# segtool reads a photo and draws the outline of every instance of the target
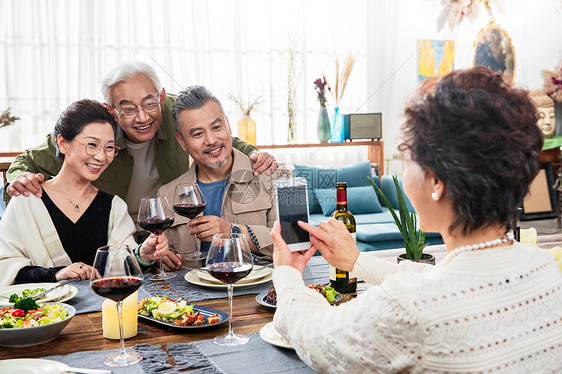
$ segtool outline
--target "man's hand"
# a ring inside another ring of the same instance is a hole
[[[273,256],[274,266],[276,267],[284,265],[288,265],[293,267],[302,273],[307,263],[316,251],[315,247],[312,247],[305,251],[291,252],[287,245],[281,236],[281,230],[279,222],[275,222],[274,227],[271,232],[271,234],[274,244],[274,249]]]
[[[255,152],[249,157],[250,161],[254,163],[253,168],[254,175],[257,176],[261,174],[265,171],[267,175],[272,175],[273,173],[279,166],[273,155],[266,152]]]
[[[13,182],[7,187],[6,191],[9,196],[18,196],[21,194],[26,197],[28,197],[32,194],[39,198],[41,197],[42,193],[42,189],[40,184],[44,182],[45,178],[43,174],[39,173],[24,172],[18,175],[17,175]]]
[[[210,215],[208,216],[200,216],[190,220],[187,225],[187,226],[191,228],[189,232],[191,236],[195,234],[200,241],[212,241],[213,235],[218,234],[225,233],[229,233],[231,228],[231,223],[226,221],[219,217]]]

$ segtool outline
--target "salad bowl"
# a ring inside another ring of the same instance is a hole
[[[60,303],[42,303],[39,305],[59,305],[66,309],[68,315],[65,319],[43,325],[17,328],[0,328],[0,346],[13,347],[23,347],[37,345],[48,342],[56,338],[59,334],[68,324],[76,314],[76,309],[68,304]]]

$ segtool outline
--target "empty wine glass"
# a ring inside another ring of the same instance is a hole
[[[233,284],[245,277],[252,271],[253,263],[251,252],[246,240],[246,236],[242,234],[218,234],[213,236],[212,242],[207,257],[207,269],[212,276],[222,282],[226,283],[228,291],[230,320],[229,318],[229,330],[228,334],[220,336],[214,338],[214,342],[219,345],[226,346],[233,346],[245,344],[249,341],[248,337],[234,334],[232,328],[232,318],[233,320],[232,310]]]
[[[90,281],[90,286],[95,293],[101,296],[112,300],[117,303],[117,310],[119,322],[120,342],[120,352],[105,359],[104,362],[107,366],[119,367],[129,366],[138,362],[143,358],[142,354],[135,352],[126,352],[124,346],[123,322],[122,317],[122,301],[137,290],[141,286],[143,279],[141,269],[132,250],[126,245],[108,245],[97,249]]]
[[[177,185],[175,189],[175,195],[173,208],[177,214],[188,218],[191,220],[204,211],[206,204],[205,198],[200,189],[199,185],[195,182],[188,182]],[[193,235],[195,249],[194,253],[185,257],[186,260],[194,261],[204,259],[206,256],[202,253],[197,245],[197,239],[195,235]]]
[[[161,234],[174,223],[174,216],[167,199],[165,196],[157,195],[142,197],[138,215],[138,223],[141,228],[157,235]],[[150,277],[151,280],[163,280],[175,277],[177,274],[173,272],[165,272],[163,268],[163,262],[160,258],[160,269],[158,274],[155,274]]]

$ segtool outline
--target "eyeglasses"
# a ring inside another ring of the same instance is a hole
[[[103,148],[105,155],[109,158],[113,158],[119,153],[120,149],[118,146],[112,145],[108,145],[104,148],[99,142],[91,141],[85,143],[79,142],[81,141],[75,140],[79,143],[85,146],[85,151],[88,155],[93,156],[98,154]]]
[[[133,119],[137,116],[139,111],[142,110],[147,114],[156,112],[160,104],[160,98],[155,102],[150,102],[141,106],[140,108],[133,107],[129,107],[123,108],[120,113],[114,106],[114,108],[117,114],[123,118],[129,119]]]

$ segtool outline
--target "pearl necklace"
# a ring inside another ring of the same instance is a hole
[[[471,251],[481,250],[490,248],[495,247],[501,244],[510,242],[514,238],[512,233],[508,233],[507,235],[501,238],[496,239],[471,245],[469,245],[458,247],[449,252],[441,262],[443,264],[447,264],[455,257],[464,252]]]

